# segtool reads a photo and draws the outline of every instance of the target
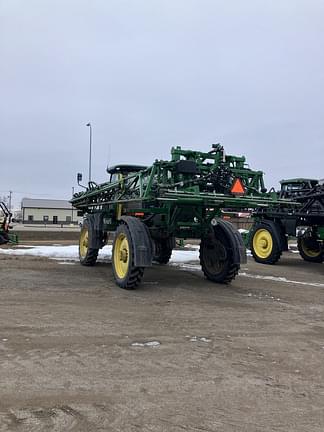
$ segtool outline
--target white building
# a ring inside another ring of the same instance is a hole
[[[35,199],[23,198],[21,203],[22,223],[27,224],[65,224],[78,223],[80,219],[77,215],[77,210],[66,200],[40,199]]]

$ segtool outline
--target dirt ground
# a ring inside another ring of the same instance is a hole
[[[34,432],[41,431],[121,431],[161,431],[282,432],[323,432],[324,426],[324,265],[303,262],[296,254],[286,253],[277,266],[258,265],[250,258],[241,275],[228,287],[207,282],[199,271],[185,270],[170,266],[156,266],[146,271],[142,284],[136,291],[124,291],[114,284],[110,264],[101,263],[92,268],[43,258],[0,256],[0,431]],[[153,341],[160,342],[159,346],[140,346]]]

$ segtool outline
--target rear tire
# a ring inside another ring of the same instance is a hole
[[[113,245],[112,256],[112,264],[114,277],[117,284],[120,287],[128,290],[135,289],[140,283],[144,273],[144,267],[134,267],[134,247],[128,226],[123,223],[119,225],[116,231]]]
[[[207,237],[202,238],[200,246],[200,255],[199,253],[201,267],[204,274],[207,279],[217,283],[221,283],[228,284],[235,278],[238,273],[240,266],[239,264],[234,264],[233,260],[233,256],[228,239],[221,229],[214,227]]]
[[[277,237],[272,226],[261,223],[257,223],[253,229],[250,237],[251,251],[254,258],[257,262],[265,264],[275,264],[279,260],[282,253],[281,247],[278,242]]]
[[[155,242],[155,254],[153,260],[158,263],[161,264],[167,264],[171,258],[174,241],[173,237],[169,239],[165,239],[158,241]]]
[[[305,261],[316,263],[322,263],[324,260],[324,253],[321,248],[321,246],[317,240],[316,239],[308,238],[298,238],[297,244],[300,255]]]
[[[85,266],[94,266],[97,260],[99,249],[89,248],[90,239],[91,231],[89,223],[87,219],[85,219],[82,226],[79,239],[79,259],[81,264]]]

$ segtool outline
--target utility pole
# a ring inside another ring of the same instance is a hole
[[[92,148],[92,126],[90,122],[86,124],[87,128],[88,126],[90,130],[89,133],[89,184],[91,181],[91,166]]]
[[[72,205],[72,225],[73,223],[73,203]],[[74,187],[72,187],[72,198],[74,194]]]
[[[8,195],[9,200],[8,207],[9,211],[11,212],[12,195],[13,192],[11,191],[9,191],[9,197]]]

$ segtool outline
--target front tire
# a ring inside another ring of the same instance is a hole
[[[239,264],[234,264],[233,260],[233,256],[228,239],[220,228],[214,227],[206,237],[202,238],[200,246],[200,255],[199,253],[201,267],[204,274],[207,279],[217,283],[222,283],[226,284],[231,282],[235,278],[238,273],[240,266]]]
[[[322,251],[320,243],[315,239],[311,238],[298,238],[297,244],[300,255],[305,261],[317,263],[322,263],[324,260],[324,252]]]
[[[253,228],[251,235],[251,251],[254,258],[257,262],[265,264],[275,264],[280,258],[282,251],[273,227],[267,224],[259,223]]]
[[[144,273],[144,267],[134,267],[134,247],[128,226],[123,223],[119,225],[116,231],[113,245],[112,258],[112,266],[115,280],[118,286],[125,289],[135,289],[140,283]]]
[[[82,226],[79,239],[79,259],[81,264],[85,266],[94,266],[97,260],[99,249],[89,248],[90,241],[91,231],[89,223],[87,219],[85,219]]]

